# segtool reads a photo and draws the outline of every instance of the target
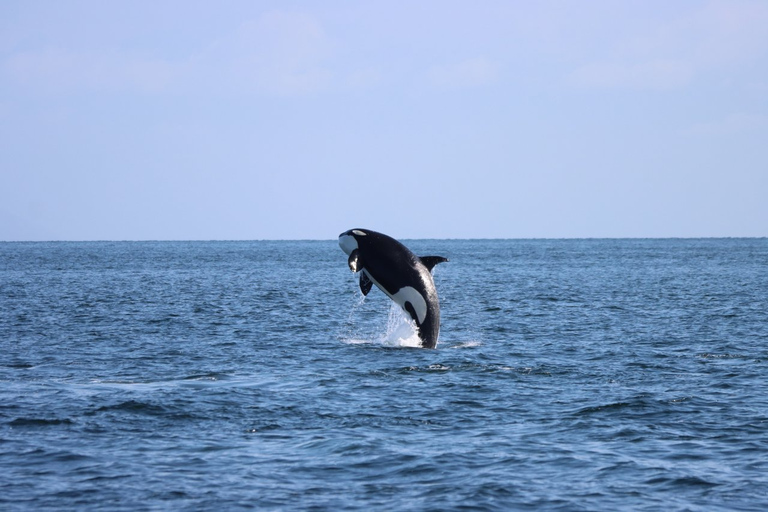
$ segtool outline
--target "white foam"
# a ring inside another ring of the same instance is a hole
[[[465,342],[456,342],[449,348],[456,349],[471,348],[480,346],[483,344],[479,341],[467,341]]]
[[[342,342],[347,344],[354,345],[365,344],[369,344],[374,343],[370,340],[352,338],[348,338],[350,339],[343,339]]]

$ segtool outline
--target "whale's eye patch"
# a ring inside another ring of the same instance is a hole
[[[356,229],[351,232],[355,235],[362,236],[367,236],[367,233],[363,232],[365,231],[357,230]]]

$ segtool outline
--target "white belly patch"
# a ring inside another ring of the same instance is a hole
[[[403,305],[407,302],[410,302],[416,313],[419,325],[424,322],[427,312],[427,304],[423,296],[414,288],[409,286],[400,289],[397,293],[392,296],[393,300],[405,309]]]
[[[398,292],[393,295],[391,295],[370,275],[365,268],[361,271],[380,289],[401,307],[405,310],[405,303],[409,301],[412,305],[417,316],[418,324],[422,324],[426,318],[427,310],[427,304],[423,296],[414,288],[409,286],[401,288]]]

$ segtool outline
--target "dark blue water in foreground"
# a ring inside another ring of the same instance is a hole
[[[437,351],[404,347],[393,332],[403,329],[387,298],[375,288],[364,302],[337,242],[79,243],[0,243],[0,510],[297,510],[768,510],[768,239],[702,240],[428,241],[407,242],[417,253],[446,255],[451,261],[435,269],[444,322]]]

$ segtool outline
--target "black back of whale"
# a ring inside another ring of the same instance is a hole
[[[440,256],[430,256],[418,257],[400,242],[384,234],[365,229],[353,229],[339,235],[353,236],[357,242],[358,248],[350,254],[350,268],[354,258],[358,270],[362,270],[360,280],[361,291],[365,294],[369,292],[373,283],[367,279],[366,272],[389,296],[393,296],[406,287],[412,287],[424,298],[426,305],[426,316],[420,321],[414,305],[405,301],[404,309],[416,323],[423,348],[434,348],[437,343],[440,325],[440,309],[438,296],[431,273],[435,265],[449,260]],[[354,232],[362,232],[366,235],[359,235]]]

